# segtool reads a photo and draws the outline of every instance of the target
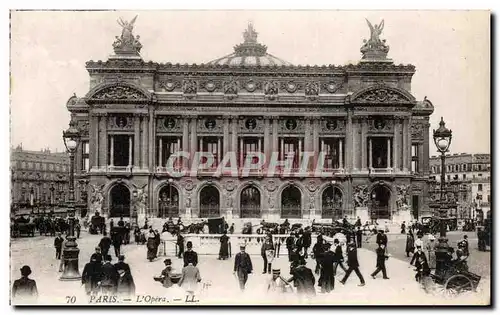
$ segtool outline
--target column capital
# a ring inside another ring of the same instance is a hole
[[[193,114],[184,114],[183,113],[182,118],[191,119],[197,119],[199,115]]]

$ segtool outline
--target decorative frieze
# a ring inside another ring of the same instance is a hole
[[[182,132],[182,125],[181,120],[174,116],[158,116],[157,119],[156,128],[157,132],[171,132],[173,133]]]
[[[133,115],[123,114],[117,114],[115,115],[110,115],[107,120],[107,124],[108,130],[123,131],[129,131],[133,129],[134,125],[133,121],[134,121]]]

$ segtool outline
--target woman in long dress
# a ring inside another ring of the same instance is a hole
[[[147,258],[150,262],[151,261],[155,258],[156,258],[156,248],[157,250],[156,243],[156,235],[151,227],[147,236]]]
[[[428,239],[430,241],[426,244],[426,248],[428,260],[428,264],[430,269],[435,269],[436,267],[436,247],[437,245],[435,241],[435,237],[431,234]]]
[[[406,246],[405,251],[408,258],[409,256],[410,253],[414,253],[414,246],[415,242],[413,234],[411,230],[412,229],[409,229],[407,235],[406,242]]]
[[[228,247],[229,238],[224,231],[224,234],[220,237],[220,241],[219,260],[221,259],[224,260],[228,258],[229,258],[229,254]]]

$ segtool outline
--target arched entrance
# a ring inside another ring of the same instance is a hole
[[[328,186],[323,192],[322,197],[322,218],[327,219],[332,218],[336,220],[341,219],[343,214],[342,211],[343,202],[342,199],[342,191],[337,187]]]
[[[261,198],[259,190],[253,186],[248,186],[242,190],[240,198],[240,218],[259,218],[261,209]]]
[[[301,218],[301,191],[297,187],[293,186],[289,186],[282,191],[281,196],[281,218]]]
[[[383,185],[376,185],[372,190],[370,195],[371,199],[370,214],[372,220],[379,219],[390,219],[391,215],[390,208],[390,204],[391,192],[389,188]]]
[[[205,186],[200,192],[200,211],[199,216],[203,218],[208,217],[220,217],[220,194],[217,188],[213,186]]]
[[[166,184],[168,185],[163,186],[159,192],[158,207],[159,211],[158,215],[160,218],[179,217],[179,194],[177,188],[170,184]]]
[[[116,184],[110,191],[110,217],[119,217],[123,216],[125,217],[130,216],[130,191],[125,185],[121,184]]]

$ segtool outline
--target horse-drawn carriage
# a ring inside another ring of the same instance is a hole
[[[437,284],[441,286],[444,293],[448,295],[456,295],[464,292],[476,290],[481,278],[482,277],[470,272],[460,264],[455,262],[451,262],[446,264],[444,270],[440,273],[431,273],[430,278]],[[423,287],[427,290],[426,286]]]
[[[11,225],[11,235],[14,239],[16,237],[25,236],[34,237],[35,233],[35,224],[33,223],[18,222],[14,221]]]
[[[105,227],[105,218],[101,216],[100,216],[98,212],[96,212],[96,214],[91,217],[90,225],[89,229],[89,233],[94,235],[99,233],[100,231],[102,234],[102,231]]]

